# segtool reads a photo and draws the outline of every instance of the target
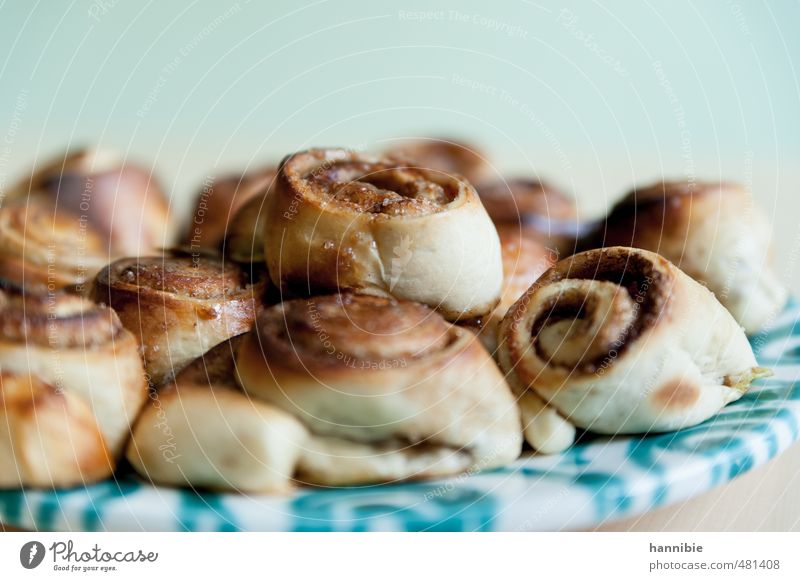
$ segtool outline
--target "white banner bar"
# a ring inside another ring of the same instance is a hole
[[[0,535],[0,580],[68,578],[98,578],[120,580],[160,579],[170,575],[202,574],[204,579],[286,579],[363,580],[456,579],[542,579],[541,575],[551,575],[558,579],[611,579],[615,581],[653,579],[800,579],[799,533],[461,533],[423,534],[295,533],[5,533]]]

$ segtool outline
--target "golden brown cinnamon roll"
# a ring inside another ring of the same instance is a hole
[[[767,218],[746,190],[736,184],[665,182],[631,192],[614,207],[595,237],[595,245],[613,246],[618,245],[633,246],[657,252],[671,261],[692,277],[706,285],[748,333],[755,333],[769,323],[786,302],[789,293],[772,268],[771,233]]]
[[[75,393],[60,389],[32,375],[0,371],[0,488],[41,487],[67,487],[99,481],[111,475],[115,464],[106,447],[106,442],[88,403]]]
[[[453,175],[464,176],[472,184],[482,183],[492,177],[493,171],[486,155],[476,145],[457,140],[449,139],[426,138],[404,142],[389,149],[386,153],[393,157],[404,158],[412,160],[420,167]]]
[[[573,199],[550,184],[532,179],[513,179],[508,181],[502,180],[480,185],[478,189],[482,203],[495,224],[499,227],[503,225],[520,225],[544,243],[555,250],[563,257],[574,253],[577,238],[581,230],[581,226],[578,220],[577,208]]]
[[[3,293],[4,298],[0,303],[0,367],[4,372],[35,376],[56,389],[79,398],[92,410],[112,457],[117,456],[130,432],[130,425],[146,398],[146,384],[135,338],[123,327],[114,311],[73,295],[27,295]]]
[[[181,370],[175,377],[175,384],[188,384],[238,388],[236,380],[236,354],[246,334],[241,334],[219,344],[193,361]]]
[[[536,235],[519,226],[499,225],[498,230],[501,246],[504,278],[500,303],[490,315],[478,321],[473,321],[466,325],[478,334],[483,344],[490,353],[495,354],[497,347],[497,334],[499,325],[508,310],[528,289],[539,277],[557,262],[558,256],[555,250],[545,247]]]
[[[31,194],[42,193],[47,197],[56,213],[71,221],[76,220],[89,225],[104,242],[103,248],[114,256],[139,255],[172,244],[175,233],[169,214],[169,207],[163,191],[152,172],[111,152],[83,149],[60,156],[35,172],[16,186],[12,195],[24,198]]]
[[[497,305],[502,281],[502,267],[497,233],[471,185],[463,180],[438,172],[411,167],[391,158],[355,153],[339,149],[305,151],[289,156],[282,164],[274,194],[267,197],[265,233],[265,250],[270,278],[285,291],[304,295],[348,289],[370,294],[414,300],[436,308],[450,319],[475,317],[486,314]]]
[[[580,253],[559,263],[538,280],[508,312],[500,329],[500,363],[520,400],[526,439],[536,449],[549,453],[561,451],[573,442],[575,426],[603,434],[636,433],[672,430],[698,424],[744,393],[752,381],[765,371],[758,366],[746,337],[732,317],[707,290],[662,257],[644,250],[616,247]]]
[[[94,300],[108,304],[118,313],[123,325],[138,337],[150,382],[155,385],[161,385],[193,360],[221,342],[249,330],[255,318],[256,308],[260,301],[262,285],[248,285],[245,273],[235,264],[222,262],[206,256],[168,255],[161,257],[126,258],[116,261],[102,270],[96,278],[92,292]]]
[[[0,277],[23,287],[32,292],[56,291],[62,288],[82,294],[85,284],[109,261],[101,239],[84,223],[68,215],[55,214],[50,207],[39,198],[32,198],[29,204],[13,201],[0,207]]]
[[[259,317],[255,332],[246,336],[236,359],[239,380],[245,391],[299,417],[313,434],[300,462],[300,478],[308,482],[329,485],[354,484],[454,474],[477,466],[492,468],[516,459],[521,443],[519,420],[515,402],[498,368],[469,331],[447,323],[440,315],[420,304],[370,296],[345,294],[288,301],[265,310]]]
[[[233,220],[240,208],[251,200],[264,194],[274,183],[278,168],[270,166],[242,175],[227,176],[217,180],[208,180],[202,187],[198,195],[193,214],[184,237],[184,243],[193,247],[219,248],[226,237]]]
[[[264,194],[250,199],[237,211],[230,224],[222,249],[227,259],[239,264],[253,282],[263,282],[265,287],[264,304],[275,304],[282,300],[280,290],[272,284],[267,271],[264,238],[266,215],[265,205],[267,196],[271,190]]]
[[[152,401],[138,419],[127,452],[127,458],[137,472],[155,483],[247,492],[285,492],[291,488],[291,480],[308,434],[300,422],[291,415],[266,403],[251,399],[239,391],[223,387],[179,382],[152,394]]]
[[[239,208],[232,220],[225,239],[224,252],[229,259],[242,264],[265,264],[266,257],[264,251],[264,234],[266,218],[266,192],[264,195],[256,196],[249,200]]]
[[[557,262],[557,254],[551,249],[547,248],[539,242],[537,238],[528,231],[517,226],[498,226],[498,232],[501,244],[504,277],[503,288],[500,303],[494,313],[502,319],[507,311],[530,287],[537,280],[550,268]]]

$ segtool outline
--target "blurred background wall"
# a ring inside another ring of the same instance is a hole
[[[423,135],[452,136],[473,140],[491,153],[502,172],[540,175],[575,193],[587,218],[596,215],[634,184],[667,177],[726,178],[743,182],[766,208],[774,224],[781,275],[800,291],[800,37],[800,3],[795,1],[551,2],[546,1],[472,2],[458,1],[282,2],[78,0],[71,2],[5,2],[0,5],[0,191],[29,169],[33,161],[59,153],[64,147],[95,143],[152,165],[181,212],[205,178],[262,163],[310,145],[385,146],[390,139]]]

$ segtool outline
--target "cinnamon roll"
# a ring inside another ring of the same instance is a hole
[[[308,433],[300,422],[291,415],[263,402],[252,400],[240,392],[228,388],[179,382],[151,395],[152,401],[138,419],[127,452],[127,458],[137,472],[157,484],[190,486],[196,488],[250,492],[287,492],[291,487],[291,480]]]
[[[164,193],[151,171],[108,151],[84,149],[64,154],[20,182],[13,190],[11,195],[24,198],[31,194],[43,193],[48,199],[55,213],[71,221],[80,221],[94,230],[104,243],[102,247],[115,256],[140,255],[172,244],[175,233],[169,214],[169,207]]]
[[[61,390],[35,376],[0,371],[0,489],[27,487],[41,487],[62,488],[99,481],[111,475],[114,465],[106,447],[106,442],[88,403],[75,393]]]
[[[232,220],[225,238],[224,253],[229,259],[242,264],[265,264],[266,257],[264,251],[264,235],[266,216],[266,194],[257,196],[250,199],[239,208]]]
[[[36,376],[37,380],[67,394],[68,401],[78,397],[93,413],[111,456],[116,457],[130,433],[130,425],[146,398],[146,384],[135,338],[123,327],[114,311],[73,295],[50,294],[46,295],[4,293],[0,306],[0,368],[7,373]],[[58,400],[81,416],[86,416],[66,400]],[[47,389],[40,386],[39,391],[45,393]]]
[[[222,387],[238,388],[236,381],[236,366],[235,362],[238,349],[245,336],[243,333],[219,344],[193,361],[181,370],[175,377],[175,383],[179,384],[212,385]]]
[[[40,198],[32,198],[28,205],[14,200],[0,207],[0,278],[21,286],[32,292],[41,292],[65,289],[82,294],[85,285],[108,261],[101,239],[90,229],[76,218],[56,213]]]
[[[582,230],[582,226],[578,219],[577,208],[573,199],[550,184],[532,179],[513,179],[497,181],[480,185],[478,189],[481,200],[493,222],[499,227],[505,225],[519,225],[563,257],[571,255],[575,252],[576,241]]]
[[[736,322],[709,291],[657,254],[637,249],[614,247],[581,253],[558,263],[533,285],[508,312],[500,327],[500,363],[520,401],[526,438],[533,447],[545,453],[559,452],[572,443],[576,427],[603,434],[637,433],[667,431],[694,425],[717,413],[724,405],[741,397],[752,381],[767,372],[758,366],[749,343]]]
[[[463,176],[472,184],[479,184],[490,179],[493,173],[493,169],[486,156],[476,145],[453,139],[427,138],[407,141],[391,148],[386,151],[389,156],[413,160],[418,166],[438,172]]]
[[[266,212],[265,208],[267,196],[271,190],[264,194],[250,199],[237,211],[229,226],[222,250],[227,259],[236,263],[247,273],[252,282],[263,282],[265,287],[264,304],[275,304],[281,301],[282,297],[279,289],[273,285],[268,274],[264,249],[264,234],[266,218]]]
[[[355,153],[339,149],[317,149],[291,155],[282,163],[274,194],[266,197],[265,250],[270,278],[285,291],[304,295],[342,290],[356,290],[364,293],[413,300],[437,308],[448,319],[468,318],[487,314],[497,305],[502,283],[502,267],[497,233],[471,185],[464,180],[439,172],[408,166],[392,158]]]
[[[184,243],[193,247],[219,248],[227,235],[233,219],[241,208],[251,200],[264,194],[274,183],[278,168],[270,166],[242,175],[233,175],[224,177],[218,180],[207,179],[198,195],[193,213],[184,237]]]
[[[497,334],[499,325],[508,310],[538,278],[558,261],[558,256],[555,250],[545,247],[536,235],[518,226],[500,225],[498,231],[501,247],[504,277],[500,303],[491,314],[482,319],[466,322],[466,326],[477,333],[483,344],[490,353],[495,354],[497,347]]]
[[[154,385],[161,385],[193,360],[221,342],[249,330],[253,323],[263,286],[248,284],[246,274],[235,264],[223,262],[207,256],[169,254],[159,257],[124,258],[110,264],[99,273],[91,294],[96,301],[108,304],[118,313],[123,325],[138,337],[150,381]]]
[[[238,380],[247,393],[259,397],[300,418],[312,434],[299,465],[299,479],[325,485],[359,484],[455,474],[478,466],[487,469],[511,462],[519,455],[521,442],[519,418],[515,402],[498,368],[469,331],[452,325],[424,305],[380,297],[346,294],[288,301],[265,310],[258,318],[255,332],[245,336],[237,357]]]
[[[782,308],[788,297],[788,291],[772,268],[771,231],[767,217],[743,187],[728,183],[704,183],[664,182],[631,192],[614,207],[594,238],[594,246],[627,245],[654,251],[670,260],[692,277],[706,285],[748,333],[755,333],[768,324]]]

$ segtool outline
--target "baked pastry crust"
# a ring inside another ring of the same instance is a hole
[[[602,434],[638,433],[676,430],[699,423],[718,412],[723,406],[739,398],[764,370],[758,367],[748,340],[732,317],[709,291],[656,253],[637,249],[614,247],[581,253],[558,263],[534,284],[507,313],[500,330],[500,361],[512,388],[519,397],[527,441],[537,450],[548,453],[559,452],[572,443],[576,426]]]
[[[110,456],[96,419],[87,403],[74,393],[58,389],[36,377],[0,371],[0,489],[19,488],[62,488],[91,483],[104,479],[113,473],[114,461]]]
[[[136,340],[122,325],[112,309],[96,305],[81,297],[70,295],[24,295],[5,292],[0,303],[0,368],[5,372],[24,376],[33,375],[40,381],[81,400],[92,410],[111,456],[117,458],[130,433],[130,426],[146,398],[146,382]]]
[[[13,283],[31,292],[50,292],[62,289],[82,294],[87,284],[108,261],[108,255],[99,236],[85,224],[66,214],[54,214],[49,203],[40,197],[32,198],[26,205],[20,200],[13,200],[0,206],[0,278]]]
[[[544,273],[558,261],[557,251],[543,245],[538,236],[517,225],[498,225],[498,234],[500,238],[504,275],[501,299],[498,305],[490,315],[479,319],[465,322],[464,326],[476,332],[489,353],[495,354],[497,349],[497,334],[500,323],[508,310]]]
[[[520,178],[481,184],[478,188],[481,200],[489,215],[498,228],[502,226],[519,226],[541,242],[558,253],[559,257],[565,257],[575,253],[577,240],[583,227],[579,220],[577,209],[574,199],[547,183],[537,180]]]
[[[174,254],[159,257],[124,258],[110,264],[97,275],[92,291],[93,299],[108,304],[118,313],[123,325],[136,335],[140,344],[150,382],[156,386],[163,384],[196,358],[223,341],[250,330],[263,292],[263,284],[249,285],[245,274],[237,265],[220,261],[210,257]]]
[[[293,475],[307,436],[306,430],[297,419],[269,404],[249,398],[239,391],[217,385],[212,386],[178,382],[152,394],[151,401],[137,421],[127,452],[127,459],[140,475],[158,484],[177,485],[227,491],[283,493],[291,489]]]
[[[392,157],[407,159],[414,161],[413,165],[438,172],[442,172],[455,176],[463,176],[471,183],[477,185],[492,179],[494,171],[484,152],[477,145],[454,139],[436,138],[426,138],[406,141],[396,145],[387,150],[386,154]]]
[[[265,310],[257,321],[256,332],[246,336],[238,352],[237,367],[239,381],[247,393],[271,403],[300,418],[313,434],[301,459],[298,478],[314,484],[333,485],[358,484],[454,474],[479,466],[484,470],[513,461],[520,453],[521,439],[517,406],[497,366],[470,332],[449,323],[424,305],[378,297],[346,294],[288,301]]]
[[[226,257],[233,261],[247,265],[266,265],[266,256],[264,250],[264,237],[266,217],[266,205],[268,192],[252,197],[238,209],[231,222],[225,238],[224,251]]]
[[[265,249],[270,277],[284,292],[301,295],[350,290],[417,301],[436,308],[448,319],[467,318],[488,314],[498,303],[502,282],[502,267],[497,233],[471,185],[464,180],[439,172],[410,167],[395,159],[352,152],[340,149],[317,149],[291,155],[282,163],[274,195],[268,196],[265,229]]]
[[[706,183],[664,182],[633,191],[615,205],[593,239],[594,246],[633,246],[657,252],[675,264],[690,276],[706,285],[748,333],[756,333],[769,324],[786,303],[789,292],[772,267],[771,230],[767,217],[744,188],[732,183]]]
[[[34,172],[15,186],[9,195],[23,200],[34,194],[48,199],[52,212],[66,220],[85,222],[103,242],[103,249],[113,257],[141,255],[172,244],[176,233],[169,214],[169,207],[165,194],[152,172],[109,151],[90,149],[81,149],[63,154]]]
[[[242,207],[253,199],[260,197],[274,184],[277,172],[277,167],[269,166],[241,175],[230,175],[217,180],[210,180],[202,186],[195,203],[195,207],[184,235],[184,244],[197,248],[220,248],[233,224],[234,218]]]
[[[238,385],[236,381],[236,355],[241,344],[245,337],[245,333],[222,342],[200,356],[185,367],[175,376],[175,383],[180,385],[185,384],[206,385],[210,386],[227,387],[238,389]]]

